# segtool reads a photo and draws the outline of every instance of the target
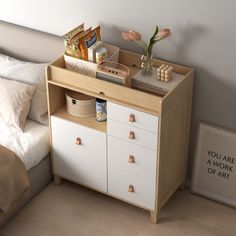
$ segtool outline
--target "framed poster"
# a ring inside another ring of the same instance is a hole
[[[192,192],[196,193],[201,195],[227,204],[236,207],[236,133],[232,131],[217,127],[204,122],[200,122],[199,125],[195,154],[191,188]]]

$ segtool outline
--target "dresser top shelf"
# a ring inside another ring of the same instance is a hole
[[[161,104],[163,100],[167,96],[174,91],[176,87],[181,86],[182,82],[188,78],[189,74],[191,74],[193,70],[190,68],[182,66],[156,59],[153,60],[154,67],[158,67],[162,64],[167,64],[173,66],[174,72],[179,74],[181,78],[177,84],[169,92],[164,95],[158,94],[153,94],[146,91],[136,90],[138,89],[123,86],[113,83],[95,78],[85,75],[70,71],[66,69],[65,64],[64,58],[63,56],[58,59],[48,66],[47,71],[48,76],[47,79],[49,84],[51,84],[83,93],[109,101],[125,105],[129,107],[133,108],[155,115],[160,115],[161,111]],[[139,66],[141,63],[140,59],[140,55],[130,52],[121,50],[119,56],[119,62],[129,67],[131,72],[131,77],[140,70]]]

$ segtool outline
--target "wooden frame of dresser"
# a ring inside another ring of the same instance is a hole
[[[156,199],[155,210],[150,212],[152,221],[156,223],[159,218],[159,214],[161,209],[176,190],[183,187],[185,183],[187,163],[190,130],[192,99],[194,70],[187,67],[156,59],[154,59],[154,65],[158,66],[164,63],[173,66],[175,72],[184,75],[184,79],[173,89],[164,96],[159,96],[114,84],[69,71],[65,69],[65,64],[63,56],[47,67],[46,72],[48,104],[49,117],[62,107],[65,103],[64,89],[69,89],[100,98],[133,108],[159,117],[158,138],[157,148],[158,152],[157,156]],[[119,61],[124,64],[130,67],[132,73],[136,72],[140,64],[140,55],[126,51],[120,51]],[[88,126],[97,129],[106,130],[105,123],[94,122]],[[62,179],[60,176],[54,175],[55,184],[60,184]],[[53,154],[53,146],[52,148],[52,156]]]

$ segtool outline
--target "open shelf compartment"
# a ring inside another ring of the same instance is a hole
[[[50,84],[50,83],[46,86],[48,86],[48,99],[49,97],[48,107],[49,115],[52,116],[52,115],[73,122],[102,132],[106,133],[107,127],[107,122],[105,121],[101,122],[97,121],[95,116],[89,117],[79,117],[69,114],[66,109],[66,101],[65,92],[67,89],[60,84],[60,85]]]
[[[63,56],[48,66],[47,71],[47,79],[49,84],[52,84],[83,93],[91,96],[100,98],[105,100],[127,105],[127,106],[155,115],[160,115],[161,109],[161,103],[164,96],[162,95],[158,95],[123,86],[106,81],[95,78],[67,70],[65,67],[65,62]],[[119,57],[119,62],[129,67],[131,71],[131,75],[135,74],[139,70],[140,60],[140,55],[133,53],[121,50]],[[185,77],[190,71],[190,69],[186,67],[166,62],[154,58],[154,65],[158,66],[164,63],[167,64],[172,65],[174,69],[174,72],[181,74]]]
[[[107,132],[107,122],[105,121],[100,122],[96,120],[97,119],[93,116],[94,117],[80,117],[74,116],[70,114],[66,111],[66,106],[64,105],[57,111],[52,115],[69,121],[91,128],[105,133]]]

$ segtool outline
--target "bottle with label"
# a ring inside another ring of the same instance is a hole
[[[96,120],[101,122],[102,121],[106,121],[107,119],[107,102],[105,100],[98,98],[96,98]]]
[[[97,50],[96,51],[95,55],[96,57],[96,63],[98,64],[106,60],[107,60],[108,56],[108,51],[105,47],[101,47]]]

